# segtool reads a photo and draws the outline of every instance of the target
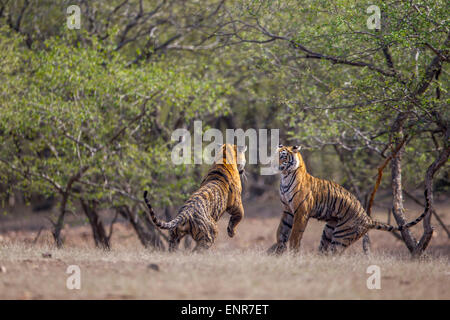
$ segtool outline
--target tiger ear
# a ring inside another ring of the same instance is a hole
[[[293,152],[299,152],[301,150],[301,146],[296,146],[298,145],[292,147]]]

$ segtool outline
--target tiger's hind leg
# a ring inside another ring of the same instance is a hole
[[[208,226],[207,227],[200,229],[197,228],[195,233],[193,236],[194,240],[196,241],[196,245],[193,250],[195,252],[200,252],[208,249],[213,245],[218,234],[218,228],[216,223],[211,221],[211,222],[207,224],[203,224]]]
[[[339,255],[343,253],[348,246],[348,245],[341,242],[340,241],[332,240],[329,248],[329,252],[334,255]]]
[[[200,252],[205,251],[211,247],[213,243],[214,242],[209,241],[205,239],[201,239],[203,240],[197,241],[197,243],[193,250],[195,252]]]
[[[330,251],[334,254],[342,254],[345,250],[348,247],[355,242],[360,238],[366,233],[368,229],[364,225],[350,226],[338,226],[334,229],[333,234],[331,241]]]
[[[182,238],[183,238],[185,234],[181,232],[178,228],[174,228],[176,229],[171,230],[169,234],[169,252],[173,252],[177,250],[180,242]]]
[[[325,226],[323,230],[323,231],[319,247],[319,252],[322,253],[328,253],[332,240],[334,230],[336,225],[336,221],[328,221]]]

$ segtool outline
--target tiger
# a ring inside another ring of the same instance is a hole
[[[202,181],[198,190],[193,193],[179,210],[177,216],[172,220],[168,222],[160,221],[157,217],[147,197],[148,193],[146,189],[144,192],[144,200],[148,209],[147,213],[157,228],[169,230],[169,251],[176,251],[181,240],[185,235],[189,235],[195,240],[196,244],[194,251],[202,251],[211,247],[215,241],[218,234],[218,221],[226,210],[230,215],[230,219],[228,224],[227,231],[229,237],[234,237],[237,226],[244,217],[244,210],[241,197],[242,187],[240,176],[244,174],[246,146],[239,146],[228,144],[223,144],[220,149],[213,164]]]
[[[415,225],[425,217],[425,212],[415,220],[401,226],[395,227],[372,219],[355,196],[343,187],[331,181],[314,177],[307,172],[300,150],[300,146],[284,146],[280,144],[278,148],[278,169],[280,173],[280,197],[283,208],[282,217],[276,233],[276,243],[268,249],[268,253],[282,254],[286,249],[288,240],[290,249],[295,252],[299,251],[301,240],[309,218],[314,218],[326,222],[322,235],[319,247],[319,253],[340,254],[348,247],[372,229],[388,231],[401,231]]]

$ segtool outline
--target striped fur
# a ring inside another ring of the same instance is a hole
[[[284,147],[280,145],[279,150],[279,168],[281,172],[280,187],[280,196],[283,207],[283,214],[277,232],[277,243],[268,250],[272,253],[282,253],[287,247],[287,240],[291,249],[299,250],[301,239],[309,218],[315,218],[326,222],[319,247],[320,252],[342,252],[349,246],[371,229],[390,231],[403,230],[415,225],[424,218],[425,213],[412,222],[396,227],[374,220],[369,216],[355,196],[344,188],[336,183],[314,177],[307,173],[305,165],[297,147]]]
[[[244,214],[244,210],[242,205],[241,196],[242,189],[240,175],[244,171],[245,160],[244,149],[235,145],[231,145],[227,144],[222,146],[222,150],[221,161],[217,161],[212,166],[203,180],[198,190],[194,192],[179,210],[177,216],[172,220],[168,222],[163,222],[158,219],[147,198],[147,191],[144,192],[144,199],[148,208],[148,212],[151,219],[159,229],[169,229],[169,251],[176,250],[181,239],[188,234],[195,240],[197,244],[194,250],[207,249],[214,243],[218,233],[217,222],[226,210],[231,215],[227,230],[230,237],[234,236],[237,224],[242,220]]]

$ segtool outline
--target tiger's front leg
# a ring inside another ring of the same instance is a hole
[[[307,223],[309,219],[309,216],[305,209],[306,208],[299,208],[294,218],[293,227],[291,235],[289,241],[289,245],[291,250],[298,252],[300,248],[300,245],[303,234],[306,228]]]
[[[281,254],[287,249],[287,245],[286,245],[290,235],[294,218],[294,216],[291,212],[289,208],[285,205],[280,223],[277,230],[276,239],[277,243],[268,249],[268,254]]]
[[[229,237],[234,237],[236,230],[237,225],[238,225],[243,218],[244,216],[244,211],[242,203],[240,203],[228,211],[231,216],[229,222],[227,229],[227,234],[228,232]]]

